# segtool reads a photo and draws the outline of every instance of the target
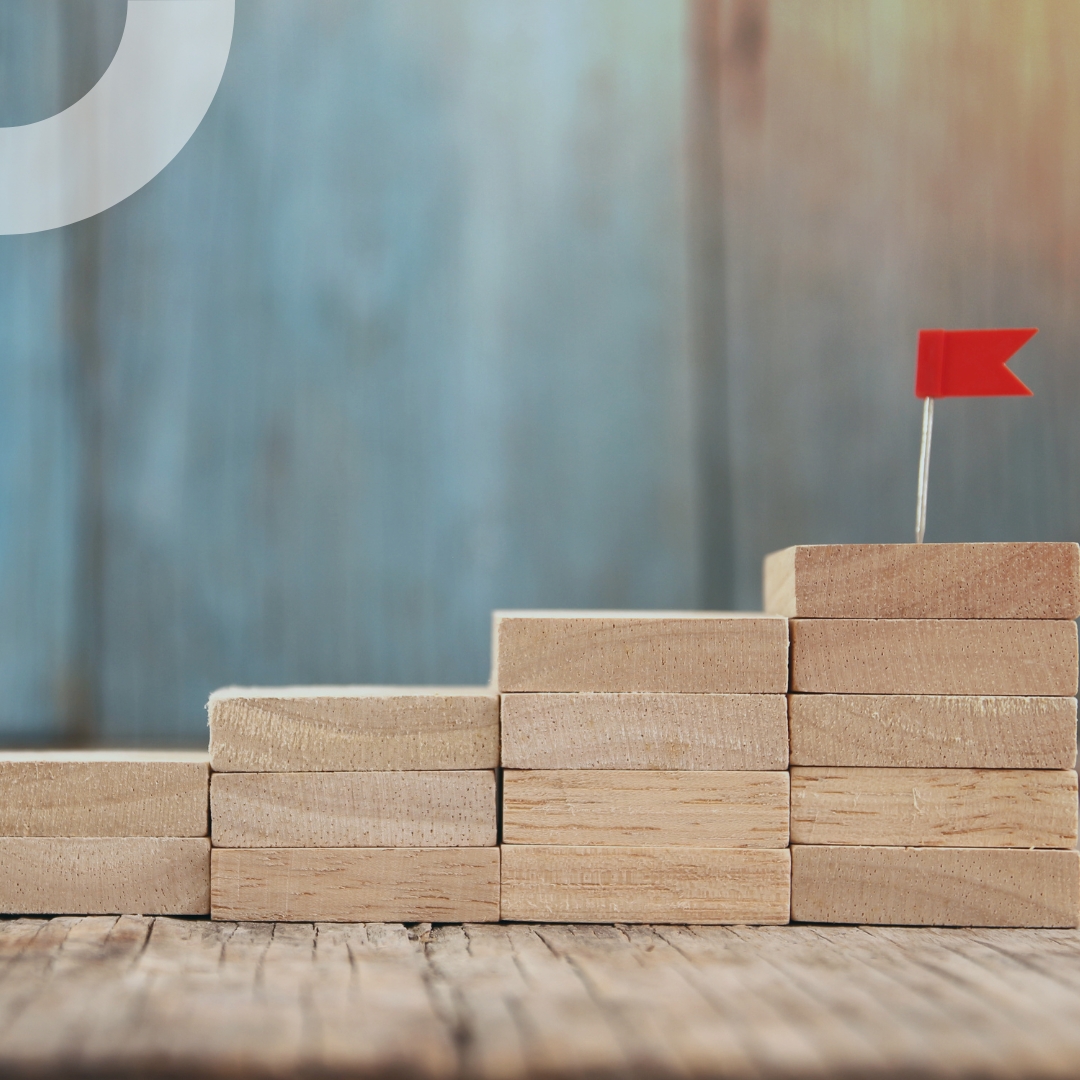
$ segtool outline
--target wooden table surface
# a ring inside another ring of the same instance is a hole
[[[744,928],[485,925],[413,927],[391,924],[240,924],[191,919],[90,917],[0,921],[0,1076],[179,1076],[610,1077],[1080,1076],[1080,932],[831,927]]]

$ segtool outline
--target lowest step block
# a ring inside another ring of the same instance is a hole
[[[98,751],[33,751],[0,753],[0,836],[79,837],[204,837],[208,831],[208,756],[204,753],[157,751],[102,750]]]
[[[0,912],[12,914],[114,914],[203,915],[209,913],[208,766],[206,754],[127,751],[37,751],[0,754],[0,885]]]

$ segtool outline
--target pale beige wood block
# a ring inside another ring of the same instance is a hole
[[[1080,852],[1061,850],[796,846],[792,847],[791,917],[793,921],[889,925],[1033,927],[1076,927],[1080,918]]]
[[[759,850],[670,847],[503,846],[502,850],[502,919],[533,922],[712,924],[783,924],[789,921],[790,879],[790,849]]]
[[[513,611],[494,614],[493,677],[500,692],[780,693],[787,689],[787,622],[778,616],[719,613],[677,612]]]
[[[95,751],[0,751],[0,836],[80,837],[154,836],[169,837],[202,837],[208,835],[208,754],[191,752],[105,750]]]
[[[503,775],[503,844],[606,846],[663,846],[781,848],[788,846],[789,816],[789,776],[787,772],[728,771],[724,772],[545,770],[518,771],[506,770]]]
[[[214,849],[212,854],[211,909],[213,919],[252,921],[402,922],[491,922],[499,920],[500,848],[296,849]]]
[[[208,702],[211,766],[214,771],[276,771],[453,770],[491,769],[499,765],[498,697],[487,688],[357,687],[227,688],[214,692]]]
[[[486,847],[497,843],[495,772],[479,771],[326,772],[322,773],[215,773],[211,782],[213,837],[214,847],[251,848],[293,847],[306,848],[335,847]]]
[[[770,554],[764,561],[764,610],[794,618],[851,618],[1074,619],[1080,616],[1080,547],[1075,543],[956,543],[952,544],[874,544],[797,546]]]
[[[1049,696],[1074,696],[1077,691],[1078,663],[1076,622],[1057,620],[892,620],[792,619],[791,624],[791,689],[797,692],[873,694],[955,694]]]
[[[628,693],[514,693],[501,696],[502,765],[511,769],[599,769],[766,770],[787,769],[788,760],[787,702],[783,695],[763,694]]]
[[[792,765],[836,766],[1072,769],[1077,759],[1077,699],[1072,697],[941,695],[789,694],[790,752]]]
[[[792,844],[882,846],[1073,848],[1077,842],[1077,773],[1070,770],[1021,770],[795,767],[791,771],[791,840]]]
[[[204,838],[115,837],[0,837],[0,914],[103,914],[204,915],[209,913],[210,840]]]

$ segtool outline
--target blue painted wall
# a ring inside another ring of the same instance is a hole
[[[157,180],[100,218],[52,235],[0,239],[2,379],[17,385],[0,441],[0,582],[0,721],[9,734],[34,726],[115,741],[196,742],[204,736],[203,702],[213,686],[233,682],[478,682],[488,677],[489,610],[498,606],[686,606],[699,602],[682,203],[683,8],[680,3],[562,0],[510,5],[498,0],[239,0],[233,53],[218,97],[193,140]],[[10,40],[62,59],[75,4],[24,5]],[[107,65],[117,11],[104,7],[96,47],[80,60],[87,70]],[[39,41],[44,21],[59,43]]]

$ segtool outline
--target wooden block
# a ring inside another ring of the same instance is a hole
[[[1077,700],[1072,697],[826,694],[793,694],[789,696],[791,763],[797,765],[831,766],[1072,769],[1077,760]]]
[[[755,850],[677,847],[618,847],[504,846],[502,868],[502,916],[504,920],[535,922],[710,924],[782,924],[789,921],[790,849]]]
[[[259,772],[401,770],[466,770],[495,768],[499,765],[498,696],[485,688],[326,687],[295,687],[271,689],[222,689],[212,694],[208,703],[211,765],[213,771]]]
[[[1076,927],[1080,918],[1080,852],[1057,850],[793,846],[791,913],[793,921],[888,925],[1032,927]]]
[[[0,836],[87,837],[155,836],[164,837],[206,837],[208,830],[208,757],[204,752],[104,751],[7,751],[0,753]]]
[[[791,621],[791,690],[799,692],[887,694],[947,694],[1073,696],[1077,693],[1078,662],[1076,622],[1055,620],[900,620],[795,619]]]
[[[751,694],[610,693],[539,693],[531,694],[504,694],[501,699],[502,765],[511,769],[603,769],[766,770],[787,769],[788,759],[787,702],[783,695]]]
[[[493,678],[500,692],[780,693],[787,689],[787,633],[785,621],[776,616],[711,613],[544,611],[494,613]]]
[[[1075,619],[1080,616],[1080,547],[1075,543],[960,543],[954,544],[877,544],[797,546],[768,555],[764,564],[764,610],[794,618],[838,618]]]
[[[505,771],[503,777],[503,844],[607,846],[624,845],[772,848],[787,848],[789,825],[789,776],[787,772],[730,771],[726,772],[624,771]]]
[[[792,844],[926,847],[1073,848],[1077,843],[1077,773],[1070,770],[1021,770],[793,767],[791,771],[791,840]]]
[[[483,847],[497,844],[495,772],[475,771],[273,773],[218,773],[212,778],[211,799],[214,847],[257,848],[284,847],[313,848],[338,847]]]
[[[256,921],[397,922],[494,922],[499,920],[500,860],[498,847],[481,848],[299,849],[214,849],[212,854],[211,909],[213,919]]]
[[[98,838],[45,837],[0,837],[0,914],[100,914],[199,915],[209,914],[209,868],[210,842],[205,838],[113,837]]]

